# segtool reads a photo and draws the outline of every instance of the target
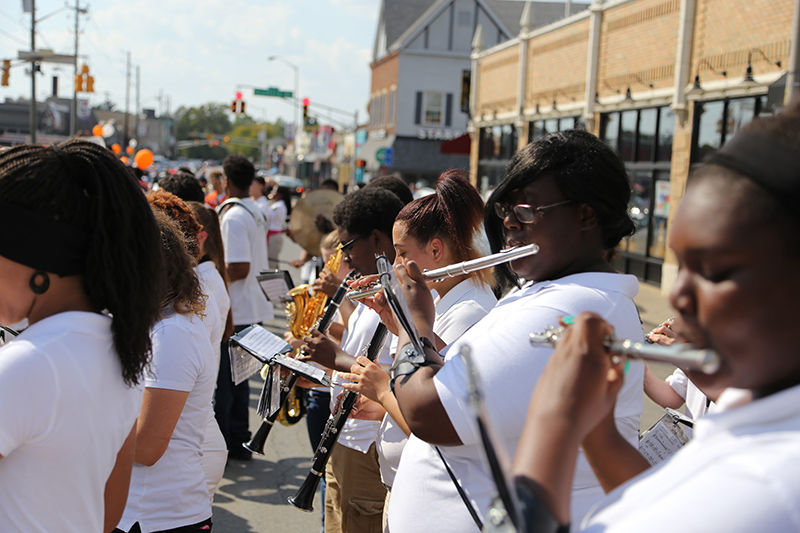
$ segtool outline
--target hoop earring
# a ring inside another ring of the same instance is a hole
[[[31,277],[29,283],[30,288],[34,294],[40,295],[45,293],[49,289],[50,281],[48,274],[44,271],[38,269]],[[37,283],[37,278],[41,276],[41,283]]]

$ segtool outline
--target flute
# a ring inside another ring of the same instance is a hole
[[[423,276],[426,281],[436,282],[445,279],[463,275],[535,254],[539,251],[539,247],[536,243],[503,250],[495,254],[446,266],[438,269],[424,271]],[[373,296],[382,290],[382,286],[378,283],[361,290],[355,290],[348,293],[347,298],[351,301],[356,301],[360,299]]]
[[[668,363],[682,369],[702,372],[706,374],[713,374],[719,369],[721,362],[719,355],[711,349],[699,349],[689,344],[676,342],[669,346],[657,345],[629,340],[606,338],[604,342],[605,348],[617,358],[612,360],[616,365],[619,361],[618,357]],[[542,332],[530,334],[530,343],[535,346],[544,345],[555,346],[564,328],[560,327],[551,327]]]

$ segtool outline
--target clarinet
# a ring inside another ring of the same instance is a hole
[[[321,440],[315,452],[309,474],[294,496],[288,498],[289,503],[301,510],[308,512],[313,511],[313,499],[331,453],[360,393],[345,390],[338,408],[330,417],[323,432]],[[377,328],[370,342],[363,347],[362,352],[370,361],[374,361],[377,357],[384,344],[388,331],[385,325],[381,323]]]
[[[249,442],[243,444],[244,448],[253,453],[260,455],[264,455],[264,449],[266,441],[273,426],[281,410],[279,407],[274,413],[263,419],[261,425]],[[323,315],[317,325],[316,329],[324,332],[329,326],[346,294],[350,288],[347,282],[352,279],[353,274],[351,273],[342,282],[328,304]],[[291,391],[294,387],[298,379],[298,375],[292,372],[288,379],[282,386],[279,401],[280,407],[285,403]]]

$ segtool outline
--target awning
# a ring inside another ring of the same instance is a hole
[[[466,133],[453,139],[441,142],[440,147],[440,153],[448,155],[469,155],[471,147],[471,139],[469,133]]]
[[[367,169],[379,169],[383,164],[377,160],[377,152],[382,149],[390,148],[393,146],[396,137],[394,135],[390,135],[382,139],[368,139],[362,146],[359,153],[356,157],[365,161]]]

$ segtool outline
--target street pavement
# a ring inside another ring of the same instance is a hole
[[[287,502],[287,498],[294,495],[308,474],[313,454],[304,421],[289,427],[276,424],[269,436],[263,457],[254,455],[252,460],[246,462],[230,460],[216,493],[213,506],[214,531],[218,533],[315,533],[320,530],[321,516],[319,490],[315,498],[313,512],[308,513],[298,510]],[[641,283],[639,295],[635,299],[643,324],[643,329],[646,333],[673,314],[658,287]],[[255,411],[262,382],[260,376],[251,379],[251,405],[250,427],[253,432],[261,425]],[[645,403],[641,426],[642,430],[649,428],[662,415],[663,410],[645,397]],[[299,256],[301,251],[300,247],[286,238],[280,259],[287,262]],[[286,330],[283,309],[275,309],[275,320],[268,322],[267,327],[277,335]],[[664,378],[674,370],[669,365],[651,364],[651,368],[657,376]],[[289,270],[296,283],[299,279],[299,271],[285,263],[280,266]]]

